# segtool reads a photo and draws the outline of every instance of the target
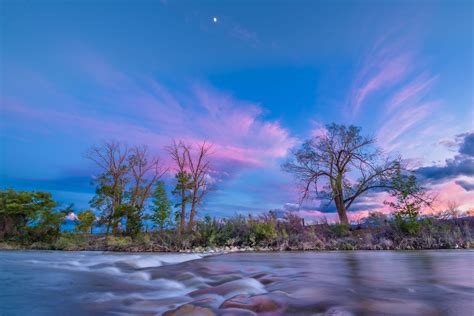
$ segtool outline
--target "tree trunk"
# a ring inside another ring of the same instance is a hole
[[[112,231],[113,235],[117,235],[118,233],[118,228],[119,220],[118,218],[114,218],[113,220],[113,224]]]
[[[181,234],[184,230],[185,226],[185,212],[186,208],[185,197],[185,190],[183,189],[181,194],[182,196],[181,211],[180,224],[180,228],[179,230]]]
[[[343,194],[342,182],[342,178],[343,178],[341,174],[339,174],[336,181],[335,182],[335,191],[336,195],[334,198],[335,203],[337,211],[339,218],[340,224],[349,225],[349,222],[345,206]]]
[[[195,212],[197,202],[193,199],[191,206],[190,215],[190,217],[188,225],[188,231],[192,231],[193,227]]]
[[[340,224],[349,225],[349,222],[346,210],[344,204],[345,203],[338,201],[340,202],[336,202],[337,213],[338,213]]]

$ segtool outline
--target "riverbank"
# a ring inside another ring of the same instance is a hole
[[[7,250],[25,250],[30,249],[41,250],[90,251],[144,252],[218,253],[286,251],[328,251],[351,250],[413,250],[436,249],[474,249],[474,218],[468,218],[449,220],[432,220],[420,222],[415,231],[404,231],[389,223],[373,227],[348,226],[323,224],[306,226],[289,222],[276,224],[272,226],[262,223],[253,230],[246,231],[236,226],[231,226],[232,230],[225,226],[220,227],[215,222],[211,228],[201,226],[195,232],[179,234],[175,231],[150,232],[141,234],[133,238],[126,236],[116,236],[101,234],[84,234],[67,232],[63,233],[56,239],[48,242],[23,240],[0,242],[0,249]]]

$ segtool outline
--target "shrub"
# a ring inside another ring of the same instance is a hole
[[[107,246],[109,246],[115,248],[124,248],[132,244],[132,240],[131,237],[109,236],[107,239]]]
[[[273,239],[277,237],[277,233],[274,226],[272,222],[266,221],[267,222],[255,220],[250,220],[250,240],[253,246],[267,246],[273,242]]]
[[[207,214],[203,221],[198,221],[196,227],[197,237],[200,244],[204,246],[216,246],[219,244],[219,240],[220,224],[218,220],[212,219]]]
[[[346,237],[350,235],[350,226],[346,224],[335,224],[331,226],[330,227],[330,231],[331,235],[338,238],[342,237]]]
[[[84,247],[88,245],[87,241],[83,236],[69,233],[64,233],[53,245],[54,248],[60,250],[79,250]]]

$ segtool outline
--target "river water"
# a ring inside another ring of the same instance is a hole
[[[238,253],[208,256],[196,254],[126,254],[90,252],[0,251],[0,315],[158,315],[186,304],[192,304],[192,308],[184,311],[181,315],[189,314],[191,310],[200,315],[316,315],[474,315],[474,251],[455,250],[451,251],[374,252],[293,252],[271,253]]]

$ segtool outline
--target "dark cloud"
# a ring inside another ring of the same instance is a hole
[[[470,157],[474,157],[474,132],[467,134],[464,138],[464,140],[460,147],[459,152],[460,154],[465,155]]]
[[[374,191],[370,191],[365,194],[357,199],[350,207],[347,211],[350,212],[355,212],[369,210],[369,211],[383,208],[384,206],[383,202],[380,197],[380,192]],[[315,204],[312,204],[309,202],[299,206],[299,204],[293,203],[287,203],[283,206],[285,211],[305,211],[309,212],[314,211],[318,211],[324,213],[336,213],[337,211],[335,204],[332,202],[328,204],[326,200],[319,200],[319,202]]]
[[[436,181],[454,178],[458,176],[474,176],[474,161],[471,157],[466,157],[463,155],[458,155],[451,159],[446,160],[445,166],[437,166],[423,167],[419,168],[416,172],[424,178],[430,180]]]
[[[454,179],[459,176],[474,176],[474,132],[458,135],[459,143],[459,153],[452,159],[447,159],[444,166],[434,166],[422,167],[416,170],[417,174],[421,176],[421,178],[429,182],[440,182],[444,180]],[[464,181],[457,181],[462,183],[461,186],[467,190]]]
[[[19,190],[44,190],[48,191],[55,190],[59,190],[61,191],[67,189],[67,191],[83,193],[94,193],[95,187],[92,183],[92,177],[88,176],[66,176],[68,177],[63,177],[51,179],[30,179],[8,178],[3,178],[0,182],[0,187],[5,188],[15,188]]]
[[[474,182],[470,182],[465,180],[457,180],[459,181],[455,181],[455,183],[463,188],[467,191],[471,191],[474,190]]]

